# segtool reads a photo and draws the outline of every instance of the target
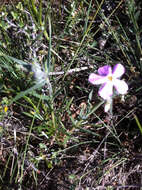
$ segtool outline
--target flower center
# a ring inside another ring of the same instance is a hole
[[[113,77],[112,76],[108,76],[108,80],[112,81]]]

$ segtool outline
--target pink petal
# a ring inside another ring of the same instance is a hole
[[[108,65],[101,67],[98,69],[98,73],[102,76],[107,76],[107,75],[112,73],[112,70],[110,66]]]
[[[99,90],[99,95],[104,99],[108,99],[112,96],[113,92],[113,83],[112,82],[108,82],[104,84],[104,86],[103,84]]]
[[[91,73],[89,77],[89,82],[95,85],[100,84],[106,83],[104,82],[106,81],[105,77],[92,73]]]
[[[116,64],[113,69],[113,73],[112,71],[114,77],[117,78],[121,77],[125,72],[125,70],[124,66],[120,64]]]
[[[126,82],[122,80],[116,79],[115,79],[114,83],[114,87],[115,87],[119,94],[126,94],[128,90],[128,86]]]

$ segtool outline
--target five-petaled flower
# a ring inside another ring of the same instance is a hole
[[[123,65],[119,64],[116,64],[112,70],[111,66],[107,65],[99,68],[98,70],[98,74],[91,73],[89,77],[89,82],[95,85],[97,85],[102,84],[102,85],[99,90],[99,94],[103,99],[107,100],[111,98],[113,94],[113,86],[114,86],[118,93],[121,94],[126,94],[128,89],[128,86],[125,81],[119,79],[125,73],[125,69]]]

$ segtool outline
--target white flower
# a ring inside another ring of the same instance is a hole
[[[102,84],[102,85],[99,90],[99,92],[98,92],[101,97],[106,100],[109,100],[113,94],[113,86],[114,86],[118,93],[121,94],[126,94],[128,90],[128,86],[126,82],[122,80],[120,80],[120,78],[125,72],[125,68],[120,64],[116,64],[113,69],[108,65],[101,67],[98,70],[98,74],[100,75],[94,74],[95,73],[90,74],[89,78],[89,82],[95,85],[97,85]],[[106,110],[108,109],[106,105]]]

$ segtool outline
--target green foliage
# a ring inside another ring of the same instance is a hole
[[[65,159],[75,157],[76,162],[82,162],[80,169],[80,174],[72,172],[78,169],[71,168],[72,170],[68,175],[68,179],[74,189],[79,185],[84,183],[86,178],[93,174],[93,178],[92,187],[96,187],[104,182],[105,177],[112,175],[112,171],[117,170],[128,162],[128,154],[131,153],[132,145],[126,146],[138,137],[142,130],[141,123],[139,119],[140,110],[135,102],[127,102],[131,97],[136,96],[136,100],[141,106],[141,83],[133,84],[139,78],[142,70],[141,58],[142,54],[141,45],[142,38],[141,31],[141,10],[138,6],[142,3],[133,0],[121,1],[115,1],[111,4],[109,0],[88,1],[84,0],[78,1],[63,1],[28,0],[1,7],[0,12],[0,100],[0,136],[4,145],[8,144],[8,148],[4,150],[6,152],[2,158],[4,167],[4,173],[0,172],[0,181],[3,183],[8,175],[10,184],[17,184],[21,187],[25,184],[27,173],[29,173],[28,183],[35,184],[34,189],[39,188],[40,174],[44,179],[48,172],[51,173],[55,166],[62,166]],[[126,68],[126,73],[125,78],[132,83],[129,94],[125,97],[125,102],[114,100],[114,115],[105,114],[103,108],[104,102],[97,96],[96,89],[92,89],[88,82],[88,76],[90,72],[97,72],[97,68],[105,64],[114,65],[120,61]],[[131,131],[131,113],[136,124]],[[133,114],[137,109],[139,114]],[[117,178],[121,178],[117,172]],[[137,151],[141,150],[138,146]],[[110,167],[106,164],[110,163]],[[29,178],[33,183],[29,182]]]

